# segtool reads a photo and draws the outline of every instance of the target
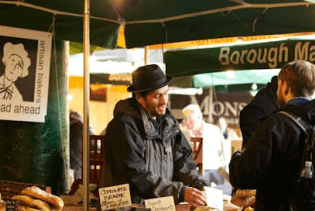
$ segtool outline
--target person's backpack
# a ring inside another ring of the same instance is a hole
[[[291,210],[296,211],[301,211],[299,210],[308,211],[315,211],[315,174],[314,169],[315,165],[315,152],[314,148],[315,136],[315,126],[313,126],[308,123],[300,117],[299,117],[294,114],[284,111],[277,112],[285,115],[294,121],[302,130],[306,135],[305,143],[304,148],[300,169],[297,173],[292,183],[293,190],[289,198]],[[307,179],[309,178],[300,178],[300,174],[303,169],[305,165],[305,161],[312,161],[313,178]]]

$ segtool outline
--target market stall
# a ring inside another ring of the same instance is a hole
[[[87,59],[89,55],[89,44],[110,47],[115,47],[120,26],[124,26],[127,47],[144,46],[152,44],[201,39],[237,36],[241,36],[306,32],[313,32],[315,24],[312,18],[315,8],[313,3],[302,1],[292,1],[285,3],[281,1],[269,1],[249,3],[242,1],[190,1],[185,1],[178,5],[176,1],[121,1],[92,1],[91,6],[89,1],[70,1],[59,0],[51,2],[47,1],[40,2],[35,0],[23,1],[0,1],[1,19],[0,25],[30,29],[52,33],[56,40],[70,40],[84,43],[85,53],[85,88],[88,98],[89,78],[88,71],[89,67]],[[85,129],[87,130],[89,123],[89,111],[88,102],[85,100]],[[86,168],[89,159],[86,147],[84,147]],[[27,141],[34,139],[31,132]],[[54,108],[47,108],[53,110],[59,108],[59,104]],[[85,178],[89,170],[85,168]],[[85,184],[87,190],[88,177]],[[49,143],[45,150],[50,149]],[[37,130],[36,126],[30,130]],[[88,197],[84,202],[88,204]],[[24,125],[29,128],[29,123]],[[59,120],[55,120],[56,126]],[[44,128],[50,126],[45,124]],[[65,90],[60,90],[61,94]],[[89,29],[91,27],[91,35]]]

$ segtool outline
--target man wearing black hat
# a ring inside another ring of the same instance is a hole
[[[145,199],[157,198],[167,196],[173,196],[176,204],[186,201],[195,207],[206,205],[206,200],[203,191],[208,184],[198,173],[192,155],[192,150],[182,131],[180,129],[177,121],[167,108],[168,94],[168,85],[173,78],[170,76],[165,76],[161,69],[156,65],[148,65],[137,68],[132,74],[132,85],[128,87],[128,91],[133,93],[132,98],[119,101],[116,105],[114,111],[114,117],[107,126],[105,138],[105,161],[100,188],[105,187],[129,183],[132,203],[143,204]]]

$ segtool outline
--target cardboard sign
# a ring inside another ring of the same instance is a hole
[[[128,207],[132,205],[131,200],[129,185],[130,184],[123,184],[125,185],[110,186],[112,187],[103,188],[99,189],[99,192],[101,207],[102,210],[115,209],[121,208],[124,207]]]
[[[209,187],[205,187],[207,202],[207,206],[209,206],[211,208],[217,208],[215,209],[223,210],[223,195],[222,190],[220,190],[213,188]]]
[[[6,200],[6,211],[18,211],[18,205],[19,201],[17,200],[13,200],[14,199],[10,200]]]
[[[175,211],[175,205],[174,201],[173,196],[167,196],[169,197],[164,197],[153,199],[151,199],[145,200],[145,207],[149,209],[151,209],[151,211]]]

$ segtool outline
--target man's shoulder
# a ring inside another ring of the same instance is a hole
[[[133,115],[129,113],[125,112],[127,113],[120,113],[114,116],[112,120],[111,120],[109,124],[110,124],[110,123],[115,125],[120,124],[129,124],[135,122],[137,118]]]
[[[250,103],[245,106],[243,108],[240,112],[240,114],[255,113],[258,111],[259,112],[263,113],[264,111],[263,106],[259,105],[261,104],[255,103]]]
[[[285,115],[281,114],[280,110],[274,112],[267,117],[266,117],[262,123],[263,124],[267,127],[276,128],[274,129],[279,130],[279,128],[289,128],[293,126],[294,124],[292,120]]]
[[[125,114],[122,114],[124,115],[114,117],[108,124],[106,127],[105,134],[105,138],[110,139],[116,140],[122,138],[122,136],[124,140],[126,136],[130,136],[131,133],[135,134],[139,134],[144,130],[140,128],[142,124],[140,122],[136,122],[136,121],[133,116]]]
[[[121,112],[116,114],[115,114],[113,118],[111,119],[106,127],[106,131],[120,131],[125,129],[129,127],[139,127],[137,126],[141,124],[136,123],[136,121],[140,121],[132,115],[128,113],[126,113]]]

